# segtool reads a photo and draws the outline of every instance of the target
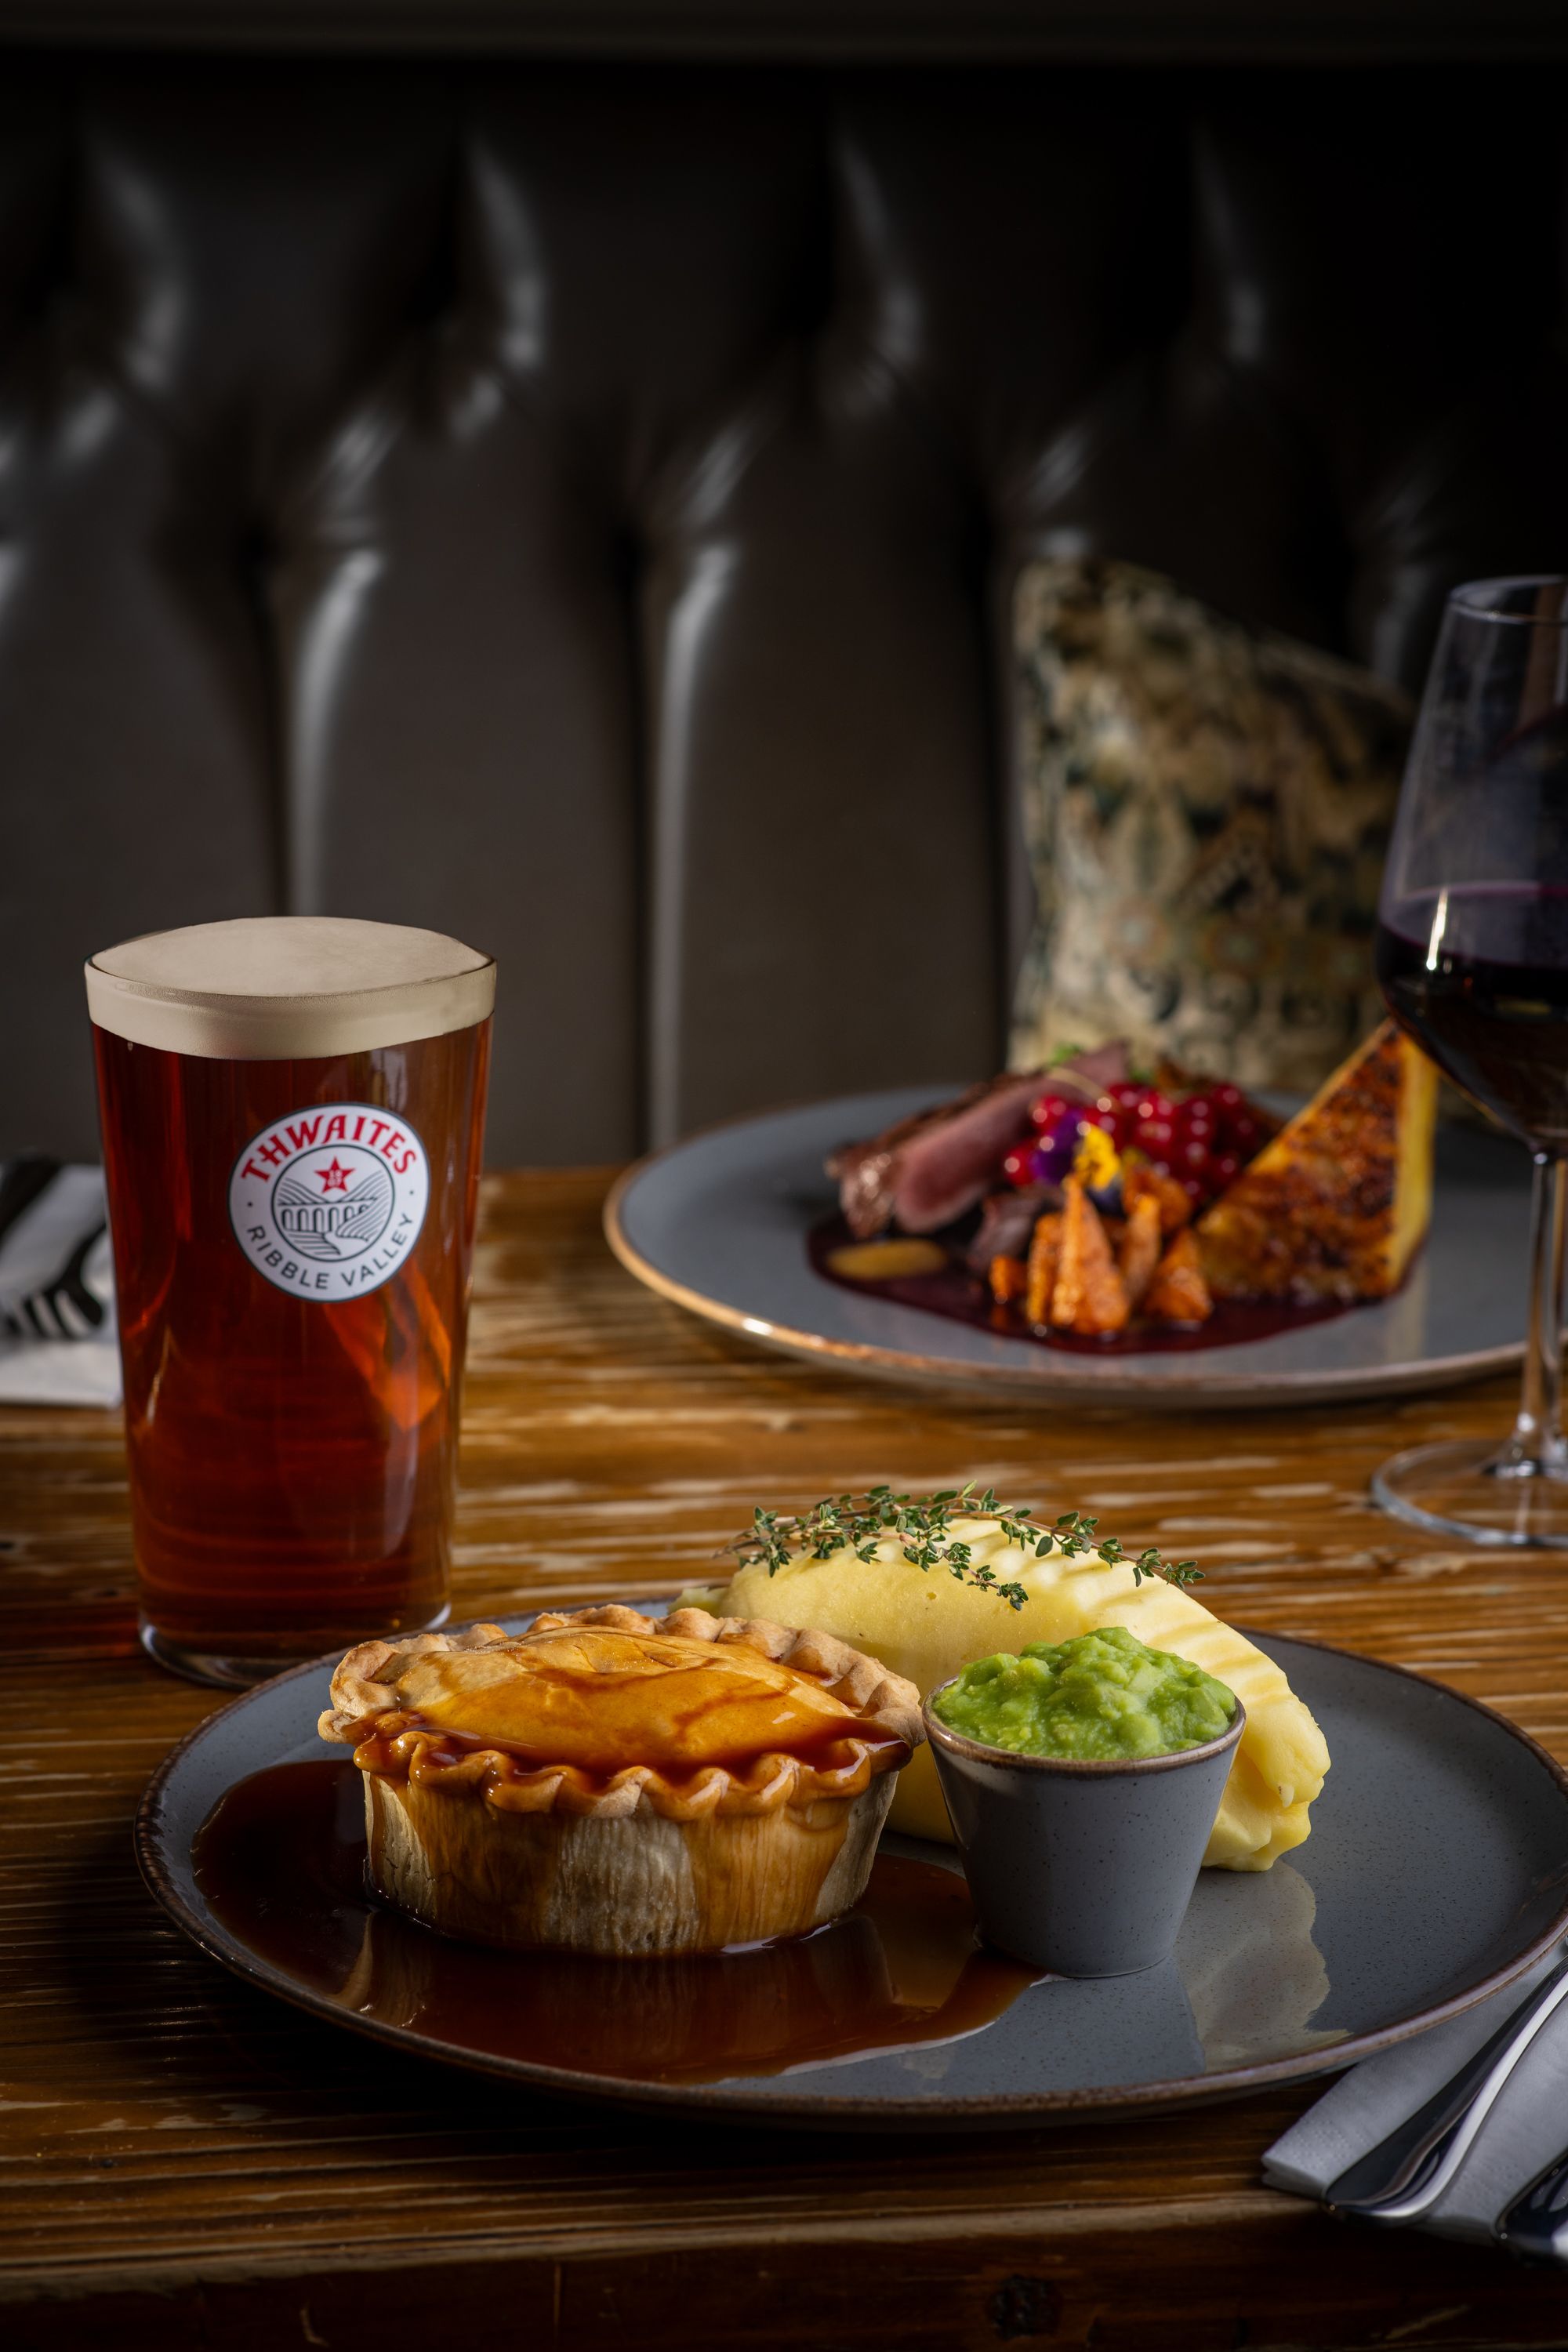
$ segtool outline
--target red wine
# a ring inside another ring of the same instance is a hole
[[[1568,1151],[1568,887],[1531,884],[1476,883],[1412,895],[1393,908],[1379,928],[1376,947],[1377,977],[1392,1013],[1453,1081],[1535,1150]]]

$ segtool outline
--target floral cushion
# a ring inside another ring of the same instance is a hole
[[[1168,579],[1121,563],[1045,562],[1025,570],[1015,595],[1015,642],[1021,682],[1021,788],[1039,911],[1016,997],[1011,1063],[1034,1067],[1060,1049],[1126,1035],[1140,1052],[1219,1072],[1243,1085],[1311,1088],[1382,1015],[1370,958],[1382,866],[1413,715],[1405,697],[1371,675],[1297,642],[1249,629],[1215,613]]]

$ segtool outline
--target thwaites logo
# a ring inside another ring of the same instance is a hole
[[[259,1131],[237,1156],[229,1184],[229,1214],[237,1244],[261,1276],[285,1292],[329,1304],[376,1288],[396,1272],[410,1254],[424,1222],[429,1193],[428,1160],[420,1139],[406,1121],[364,1103],[337,1103],[289,1113]]]

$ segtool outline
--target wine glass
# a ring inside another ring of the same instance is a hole
[[[1394,1016],[1457,1085],[1531,1150],[1534,1164],[1528,1334],[1520,1412],[1508,1440],[1419,1446],[1395,1456],[1374,1475],[1372,1492],[1385,1510],[1430,1530],[1487,1545],[1568,1547],[1568,1451],[1560,1423],[1568,1124],[1568,579],[1544,576],[1473,582],[1450,595],[1411,749],[1384,880],[1376,951],[1378,979]]]

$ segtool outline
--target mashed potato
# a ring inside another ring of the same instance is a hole
[[[1185,1591],[1156,1577],[1135,1583],[1131,1565],[1089,1550],[1037,1558],[1010,1540],[994,1517],[953,1517],[950,1534],[970,1545],[973,1562],[1025,1589],[1021,1609],[938,1566],[923,1570],[907,1560],[896,1535],[881,1538],[868,1560],[846,1547],[823,1559],[795,1556],[771,1574],[763,1562],[747,1563],[726,1585],[687,1596],[726,1614],[767,1618],[795,1628],[824,1630],[876,1656],[926,1693],[975,1658],[1036,1642],[1058,1643],[1102,1626],[1124,1625],[1144,1643],[1187,1658],[1237,1693],[1248,1720],[1205,1860],[1235,1870],[1263,1870],[1310,1835],[1309,1807],[1321,1791],[1330,1761],[1322,1733],[1276,1664]],[[922,1747],[902,1773],[889,1819],[893,1829],[952,1843],[952,1833],[930,1749]]]

